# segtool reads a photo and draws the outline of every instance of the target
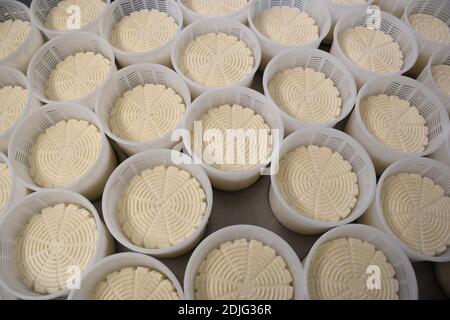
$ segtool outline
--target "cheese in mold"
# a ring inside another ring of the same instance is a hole
[[[339,5],[348,6],[353,6],[365,4],[369,2],[368,0],[332,0],[332,2]]]
[[[117,99],[111,112],[110,120],[109,121],[112,133],[121,138],[133,141],[149,141],[163,136],[176,128],[185,112],[185,106],[182,98],[174,90],[163,85],[147,84],[137,86],[130,90],[125,92],[121,97]]]
[[[30,174],[38,186],[46,188],[62,188],[76,181],[83,176],[90,170],[97,160],[101,146],[101,134],[98,128],[86,121],[82,120],[71,119],[67,121],[61,121],[48,128],[38,136],[35,143],[32,148],[29,156]]]
[[[132,178],[123,191],[118,204],[118,213],[120,226],[129,240],[137,246],[149,249],[155,249],[173,246],[191,235],[200,224],[203,219],[207,205],[206,195],[198,180],[187,171],[171,166],[158,166],[151,169],[147,169]]]
[[[255,63],[251,49],[241,40],[234,36],[228,35],[224,33],[209,33],[197,37],[189,42],[182,51],[179,63],[181,71],[184,75],[193,81],[206,86],[215,87],[221,87],[235,84],[241,80],[252,71]]]
[[[0,59],[7,56],[19,48],[26,39],[30,33],[31,27],[29,22],[18,19],[11,19],[0,23]]]
[[[438,86],[445,95],[450,96],[450,65],[446,65],[442,64],[440,65],[435,65],[431,67],[432,73],[433,79],[434,79]]]
[[[10,196],[11,190],[11,182],[12,184],[10,171],[7,164],[5,163],[0,163],[0,214],[2,214],[8,202]]]
[[[83,272],[91,261],[95,252],[98,234],[96,222],[91,213],[85,209],[73,204],[66,204],[62,203],[44,209],[39,213],[34,214],[24,228],[17,242],[15,259],[19,276],[25,285],[38,293],[45,294],[54,293],[67,287],[68,281],[73,274],[68,271],[71,266],[77,266]]]
[[[70,55],[56,65],[55,69],[51,72],[46,85],[46,94],[48,99],[55,101],[69,101],[78,99],[94,91],[106,78],[111,67],[111,62],[101,54],[92,52],[79,52],[74,55]]]
[[[309,267],[308,278],[308,285],[310,296],[313,300],[399,300],[399,285],[394,268],[387,259],[384,253],[368,242],[353,238],[337,238],[320,245],[312,259]],[[379,288],[373,287],[377,283],[373,283],[369,278],[374,272],[371,268],[375,267],[379,270],[380,282]]]
[[[107,275],[105,279],[98,284],[93,295],[94,300],[179,300],[178,294],[172,282],[162,273],[152,268],[139,266],[137,267],[127,267]]]
[[[312,145],[300,147],[282,157],[280,162],[279,171],[276,176],[276,182],[283,197],[290,207],[312,219],[328,222],[334,222],[348,217],[357,203],[357,198],[359,191],[357,177],[352,168],[351,164],[342,157],[339,153],[335,152],[328,148]]]
[[[186,7],[195,12],[201,14],[211,16],[221,16],[230,14],[240,10],[244,8],[248,4],[248,0],[187,0],[183,2]]]
[[[401,173],[389,177],[384,181],[381,191],[381,203],[385,219],[394,234],[410,248],[429,256],[436,256],[445,252],[450,246],[450,198],[441,187],[435,184],[430,178],[421,176],[417,174]]]
[[[389,35],[380,30],[371,29],[359,26],[355,27],[349,28],[339,34],[340,45],[343,51],[352,62],[367,70],[377,73],[386,73],[397,72],[401,70],[403,66],[403,54],[398,43]]]
[[[272,98],[279,107],[293,117],[306,122],[315,123],[322,123],[334,120],[340,116],[342,107],[342,101],[340,97],[340,93],[331,79],[327,78],[324,73],[308,68],[297,67],[292,69],[286,69],[274,76],[269,83],[269,91]]]
[[[360,109],[362,120],[368,130],[375,138],[388,147],[404,152],[423,152],[428,144],[428,128],[425,120],[416,107],[412,106],[408,101],[395,96],[389,96],[383,94],[375,96],[371,96],[361,102]]]
[[[27,102],[28,90],[18,86],[5,86],[0,88],[0,133],[4,132],[11,128],[22,115],[25,109]]]
[[[285,300],[293,299],[294,293],[293,281],[291,273],[285,261],[273,248],[258,241],[250,239],[240,239],[232,241],[226,242],[210,252],[200,266],[195,281],[195,295],[198,300]]]
[[[416,32],[422,36],[426,39],[439,44],[450,44],[450,28],[447,23],[438,18],[428,14],[419,13],[417,14],[413,14],[409,16],[409,20],[411,25],[416,31]]]
[[[131,14],[124,17],[122,19],[112,30],[110,38],[111,44],[115,47],[128,52],[143,52],[158,49],[171,40],[177,32],[178,26],[174,19],[166,13],[155,9],[149,10],[144,8],[143,10],[131,12]]]
[[[269,127],[262,116],[256,113],[253,109],[247,108],[236,104],[232,105],[224,105],[210,109],[198,120],[201,122],[203,138],[194,133],[194,144],[193,148],[194,152],[201,151],[197,156],[201,156],[204,162],[216,168],[227,171],[233,171],[244,170],[264,162],[272,154],[272,149],[273,139]],[[232,138],[227,138],[227,133],[236,134],[233,145]],[[199,149],[195,147],[195,143],[201,145]],[[215,138],[215,132],[219,135],[220,139]],[[239,138],[238,134],[242,134],[242,139]],[[244,135],[249,138],[243,139]]]
[[[65,31],[73,29],[72,25],[75,21],[73,19],[74,11],[69,9],[74,6],[79,7],[80,19],[80,25],[78,29],[93,21],[99,17],[106,8],[106,3],[100,0],[62,0],[54,7],[50,11],[45,21],[45,27],[54,31]]]
[[[307,13],[295,7],[279,6],[275,6],[256,17],[254,21],[255,26],[263,35],[276,42],[288,45],[300,45],[310,43],[319,39],[319,28],[313,18]]]

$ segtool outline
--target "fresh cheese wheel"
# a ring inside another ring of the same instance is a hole
[[[13,52],[19,48],[29,35],[31,29],[30,22],[17,19],[11,19],[0,23],[0,59],[5,57]]]
[[[5,163],[0,163],[0,214],[2,214],[8,202],[10,196],[11,190],[11,182],[12,184],[10,171],[7,164]]]
[[[413,153],[414,152],[423,152],[428,144],[428,128],[425,120],[416,107],[411,106],[409,102],[396,96],[389,96],[382,94],[376,96],[372,96],[362,101],[360,106],[361,118],[369,132],[378,140],[385,145],[391,148],[405,152]]]
[[[195,295],[197,300],[284,300],[293,299],[294,294],[293,281],[291,273],[285,261],[273,248],[255,240],[241,239],[224,243],[220,247],[211,251],[200,265],[195,281]]]
[[[347,29],[339,34],[339,39],[340,45],[343,51],[352,62],[367,70],[378,73],[388,73],[401,71],[403,64],[403,54],[398,43],[389,35],[380,30],[376,30],[358,26],[356,27]]]
[[[11,128],[22,115],[25,109],[27,103],[28,91],[20,86],[5,86],[0,89],[0,133],[4,132]]]
[[[294,209],[312,219],[328,222],[338,221],[349,216],[356,204],[359,191],[358,183],[356,174],[353,172],[351,164],[342,157],[339,153],[335,152],[328,148],[311,145],[309,146],[303,146],[283,156],[280,162],[279,170],[276,176],[276,182],[285,201]]]
[[[71,119],[67,121],[61,121],[50,127],[38,136],[29,156],[30,174],[38,186],[45,188],[62,188],[76,181],[87,173],[95,163],[98,157],[101,146],[101,134],[98,128],[86,121],[82,120]]]
[[[244,8],[248,4],[248,0],[185,0],[184,5],[189,9],[200,14],[211,16],[220,16],[227,15],[240,10]]]
[[[450,96],[450,65],[445,65],[441,64],[443,65],[433,65],[431,69],[433,78],[442,92],[448,96]]]
[[[419,34],[428,40],[440,44],[450,44],[450,28],[445,22],[438,18],[428,14],[419,13],[417,14],[413,14],[409,16],[409,20],[411,25],[416,31]]]
[[[194,132],[194,144],[193,148],[194,152],[201,151],[196,155],[202,158],[204,162],[218,169],[229,171],[233,171],[244,170],[264,162],[269,157],[272,152],[272,147],[273,139],[269,127],[262,116],[256,113],[253,109],[247,108],[235,104],[233,105],[224,105],[211,109],[201,117],[200,121],[202,128],[201,134]],[[234,140],[232,135],[235,135]]]
[[[19,276],[26,286],[41,294],[54,293],[67,287],[68,282],[73,275],[71,268],[75,266],[82,272],[86,269],[94,255],[97,241],[98,233],[95,219],[89,211],[76,205],[62,203],[44,209],[39,213],[34,214],[27,225],[23,229],[20,237],[17,242],[15,259]]]
[[[207,207],[205,192],[197,179],[188,172],[173,166],[159,166],[152,169],[148,169],[133,177],[124,190],[119,201],[119,222],[126,236],[137,246],[152,249],[170,247],[189,237],[202,221]]]
[[[55,68],[50,74],[49,78],[46,85],[46,94],[48,99],[55,101],[69,101],[78,99],[94,91],[106,78],[111,67],[111,62],[101,54],[92,52],[80,52],[73,55],[69,56],[57,64]]]
[[[339,91],[331,80],[323,73],[307,68],[298,67],[291,69],[286,69],[274,76],[269,83],[269,91],[271,96],[279,107],[290,115],[302,121],[313,123],[323,123],[337,119],[341,115],[342,102]]]
[[[106,3],[100,0],[63,0],[58,2],[56,6],[51,9],[45,21],[45,27],[51,30],[58,31],[65,31],[75,29],[79,29],[82,27],[98,18],[106,8]],[[76,7],[79,9],[80,19],[80,26],[71,26],[77,21],[72,17],[79,12],[71,9]]]
[[[311,261],[308,274],[308,285],[311,298],[315,300],[399,300],[399,284],[393,267],[388,261],[383,252],[379,250],[372,244],[355,238],[338,238],[320,245]],[[379,287],[376,281],[371,280],[371,276],[379,277]]]
[[[112,133],[121,138],[133,141],[149,141],[163,136],[176,128],[185,112],[185,106],[182,98],[173,90],[163,85],[145,84],[144,86],[140,85],[124,93],[121,97],[117,99],[111,112],[110,123]]]
[[[127,267],[106,276],[106,279],[102,281],[97,285],[93,298],[96,300],[179,300],[178,294],[173,284],[165,275],[158,271],[147,267]]]
[[[276,42],[288,45],[300,45],[310,43],[319,39],[319,28],[313,18],[307,13],[295,7],[279,6],[275,6],[270,9],[265,11],[260,15],[255,18],[254,22],[255,26],[263,35]]]
[[[339,5],[350,6],[362,5],[363,4],[369,3],[369,1],[367,0],[332,0],[332,2]]]
[[[172,39],[177,32],[178,26],[173,17],[169,16],[166,12],[162,12],[155,9],[149,10],[144,8],[143,10],[131,12],[131,14],[124,17],[122,19],[114,28],[111,33],[110,40],[112,45],[115,47],[128,52],[142,52],[154,50],[161,47]]]
[[[208,34],[200,36],[189,42],[187,46],[182,51],[180,62],[180,68],[183,74],[190,79],[205,86],[220,87],[231,85],[238,82],[252,71],[255,63],[251,50],[244,42],[233,36],[222,33],[208,33]]]
[[[436,256],[445,252],[450,246],[450,198],[441,187],[437,185],[430,179],[417,174],[402,173],[388,177],[384,182],[381,191],[381,203],[385,219],[391,229],[401,241],[414,250],[419,251],[428,256]]]

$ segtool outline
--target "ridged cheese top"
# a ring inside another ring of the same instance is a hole
[[[269,91],[271,96],[279,107],[293,117],[306,122],[315,123],[322,123],[334,120],[341,115],[342,102],[339,91],[331,79],[327,78],[324,73],[308,68],[297,67],[292,69],[286,69],[274,76],[269,83]]]
[[[76,30],[96,19],[103,13],[107,6],[106,2],[99,0],[62,0],[54,7],[50,11],[45,21],[45,27],[51,30],[58,31]],[[78,21],[72,17],[79,12],[70,9],[77,7],[79,9],[80,19],[80,26],[72,25]]]
[[[383,252],[370,243],[356,238],[337,238],[320,245],[311,261],[308,274],[308,285],[311,298],[315,300],[399,300],[399,285],[394,268],[387,259]],[[379,276],[379,288],[375,282],[368,277],[374,274]]]
[[[240,10],[244,8],[248,4],[248,0],[185,0],[184,5],[188,8],[193,11],[204,15],[213,16],[220,16],[227,15]]]
[[[172,282],[162,273],[152,268],[151,267],[129,267],[121,269],[106,276],[105,280],[101,281],[97,286],[93,296],[94,300],[179,300],[178,294]]]
[[[268,38],[276,42],[289,45],[300,45],[309,43],[319,39],[319,28],[313,18],[307,13],[295,7],[279,6],[275,6],[270,9],[265,11],[254,19],[254,23],[257,29]]]
[[[407,100],[403,100],[396,96],[389,96],[383,94],[375,96],[372,96],[362,101],[360,106],[361,118],[369,132],[378,140],[385,145],[391,148],[406,152],[423,152],[428,144],[428,128],[425,120],[416,107],[412,106]]]
[[[442,254],[450,247],[450,198],[441,187],[437,185],[429,178],[415,174],[401,173],[389,177],[384,181],[381,191],[381,203],[386,221],[396,236],[414,250],[421,252],[426,255],[435,256]]]
[[[25,109],[27,102],[28,94],[28,90],[23,88],[19,86],[5,86],[0,88],[0,133],[4,132],[11,128],[22,115]]]
[[[67,287],[68,282],[75,271],[74,267],[79,268],[80,271],[84,271],[91,261],[95,252],[98,234],[95,219],[89,211],[76,205],[63,203],[43,209],[40,213],[34,214],[23,230],[20,237],[17,241],[16,252],[16,261],[18,273],[26,286],[39,293],[46,294],[61,290]]]
[[[202,126],[202,136],[195,132],[193,152],[202,151],[196,154],[201,157],[205,163],[222,170],[231,171],[244,170],[262,163],[271,155],[272,151],[273,138],[269,127],[262,116],[256,113],[253,109],[247,108],[236,104],[232,105],[224,105],[210,109],[198,120]],[[196,144],[202,146],[202,148],[195,148]]]
[[[344,219],[351,213],[357,202],[357,198],[359,191],[357,177],[352,168],[351,164],[342,157],[339,153],[335,152],[328,148],[311,145],[300,147],[282,157],[280,162],[279,171],[276,176],[276,182],[285,201],[294,209],[312,219],[329,222]]]
[[[101,134],[98,128],[86,121],[82,120],[71,119],[67,121],[61,121],[48,128],[38,136],[29,156],[30,173],[37,185],[46,188],[62,188],[76,181],[87,173],[95,163],[98,157],[101,146]]]
[[[162,12],[155,9],[150,10],[145,9],[138,11],[134,11],[129,15],[125,16],[114,28],[111,33],[110,40],[113,46],[128,52],[142,52],[154,50],[161,47],[172,39],[177,32],[178,26],[173,17],[169,16],[166,12]]]
[[[224,33],[210,33],[200,36],[189,42],[187,46],[183,49],[179,62],[182,73],[190,79],[202,85],[214,87],[221,87],[235,84],[249,74],[253,69],[255,63],[251,49],[241,40],[234,36],[228,35]]]
[[[384,73],[397,72],[401,70],[403,66],[403,54],[398,43],[389,35],[380,30],[371,29],[359,26],[347,29],[339,34],[339,39],[340,45],[343,51],[351,61],[363,68],[376,73]]]
[[[293,281],[291,273],[284,259],[271,247],[255,240],[240,239],[233,241],[226,242],[210,252],[200,266],[195,281],[195,293],[196,299],[203,300],[287,300],[293,299],[294,294]]]
[[[120,197],[118,208],[119,222],[128,239],[137,246],[152,249],[170,247],[190,236],[203,220],[207,205],[206,195],[199,181],[188,172],[173,166],[158,166],[151,169],[146,169],[131,179]]]
[[[29,35],[31,28],[30,22],[17,19],[11,19],[0,23],[0,59],[5,57],[13,52],[19,48]]]
[[[441,65],[436,65],[432,66],[432,74],[433,78],[437,84],[438,86],[445,95],[450,96],[450,65],[439,64]]]
[[[409,20],[411,25],[416,31],[418,33],[425,38],[433,42],[441,44],[450,44],[450,28],[448,24],[438,18],[428,14],[419,13],[417,14],[413,14],[409,16]]]
[[[111,112],[110,119],[110,125],[113,134],[124,139],[134,141],[149,141],[161,137],[167,133],[172,131],[179,124],[186,109],[182,98],[174,90],[163,85],[146,84],[143,86],[138,86],[124,93],[121,97],[117,99]]]
[[[8,203],[11,191],[11,182],[12,184],[10,171],[7,164],[2,162],[0,162],[0,215],[2,214],[5,208]]]
[[[55,101],[69,101],[78,99],[94,91],[106,78],[111,67],[111,62],[101,54],[92,52],[79,52],[74,55],[70,55],[56,65],[55,69],[51,72],[46,85],[46,94],[48,99]]]

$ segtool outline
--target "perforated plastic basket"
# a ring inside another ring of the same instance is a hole
[[[450,45],[443,47],[439,50],[434,53],[429,60],[425,68],[420,75],[417,80],[423,83],[431,89],[438,96],[450,115],[450,96],[446,95],[446,93],[442,91],[433,77],[432,70],[433,65],[446,65],[450,66]]]
[[[418,251],[411,248],[397,237],[386,221],[381,203],[381,193],[384,182],[388,177],[401,173],[409,173],[418,174],[424,177],[428,177],[436,184],[443,188],[447,196],[450,196],[450,172],[449,167],[437,161],[425,158],[413,158],[400,160],[389,166],[379,179],[374,200],[366,213],[361,219],[361,223],[368,224],[385,232],[391,237],[396,246],[401,247],[413,262],[415,261],[450,262],[450,249],[438,256],[428,256]]]
[[[318,125],[328,127],[333,127],[348,116],[353,109],[356,99],[357,90],[355,82],[352,75],[348,70],[346,66],[340,62],[337,58],[321,50],[306,48],[289,51],[276,56],[269,64],[265,70],[263,78],[263,86],[265,95],[276,105],[275,101],[271,95],[269,89],[269,84],[273,77],[284,70],[298,67],[309,68],[324,73],[327,78],[331,79],[339,91],[342,102],[342,107],[340,116],[336,119],[328,122],[314,124],[299,120],[278,107],[279,112],[283,120],[286,133],[286,136],[301,128],[313,125]]]
[[[211,211],[213,200],[213,195],[211,185],[205,171],[198,165],[192,164],[192,159],[176,151],[165,149],[154,149],[137,154],[129,158],[120,165],[114,171],[106,184],[102,200],[102,207],[104,219],[107,226],[114,238],[121,244],[128,249],[132,251],[159,257],[167,258],[181,256],[193,248],[200,240],[206,228]],[[119,222],[118,211],[118,205],[123,192],[130,181],[134,176],[139,175],[142,171],[162,165],[167,166],[175,166],[190,173],[195,178],[199,181],[206,195],[207,207],[201,222],[195,230],[188,236],[184,239],[178,242],[173,246],[156,249],[148,249],[138,246],[131,242],[122,229]],[[175,163],[178,161],[182,163]]]
[[[148,84],[160,84],[172,89],[182,97],[186,108],[185,113],[176,129],[183,127],[186,116],[190,109],[191,99],[189,89],[181,77],[171,69],[160,65],[146,63],[130,66],[122,69],[113,75],[99,94],[96,105],[95,111],[105,129],[107,135],[116,142],[127,154],[132,155],[145,150],[159,148],[173,148],[179,141],[172,141],[172,132],[168,132],[160,138],[148,141],[139,142],[127,140],[119,137],[112,133],[110,125],[110,115],[117,99],[121,97],[126,92],[138,86]]]
[[[213,19],[203,20],[192,24],[187,27],[180,33],[175,41],[171,54],[172,64],[175,70],[181,75],[188,85],[190,89],[192,97],[195,98],[201,94],[216,88],[217,87],[211,87],[200,84],[186,77],[181,70],[179,64],[179,59],[184,48],[188,45],[190,41],[202,35],[210,33],[223,33],[234,36],[245,43],[249,47],[253,54],[254,64],[253,70],[233,86],[239,86],[250,87],[252,83],[255,74],[261,62],[261,49],[260,44],[257,38],[251,30],[243,24],[227,18],[215,18]]]
[[[372,3],[379,6],[381,10],[382,10],[391,14],[399,18],[401,18],[406,8],[412,1],[413,0],[376,0]]]
[[[194,130],[194,122],[199,121],[204,114],[210,109],[219,107],[226,104],[231,105],[236,104],[246,108],[250,108],[263,117],[268,126],[273,130],[278,130],[278,136],[272,133],[273,139],[272,153],[268,160],[268,162],[275,156],[284,136],[284,128],[282,120],[275,106],[263,95],[251,89],[240,87],[231,87],[233,88],[220,89],[209,92],[202,95],[193,102],[191,109],[186,119],[186,129],[193,134]],[[244,170],[234,171],[227,171],[216,168],[209,165],[200,159],[198,155],[193,153],[192,146],[191,135],[188,134],[183,136],[183,140],[184,150],[205,168],[213,186],[218,189],[228,191],[236,191],[244,189],[255,183],[260,178],[262,171],[266,168],[267,163],[261,163]]]
[[[300,130],[287,137],[283,142],[280,149],[280,160],[287,154],[299,147],[313,145],[321,147],[326,147],[339,154],[352,165],[352,170],[357,176],[359,191],[356,204],[348,217],[336,222],[327,222],[311,219],[302,213],[297,211],[288,204],[284,198],[280,190],[276,180],[276,175],[271,175],[271,185],[269,195],[270,205],[275,216],[279,222],[292,231],[303,234],[316,234],[324,232],[332,228],[353,222],[362,215],[369,206],[375,194],[376,182],[376,178],[374,168],[371,160],[369,156],[362,146],[355,140],[346,134],[334,129],[328,128],[311,127],[306,129]]]
[[[47,300],[67,296],[69,292],[68,288],[49,294],[40,294],[24,285],[18,274],[15,259],[15,253],[18,239],[20,238],[24,227],[30,220],[33,215],[41,212],[42,209],[63,203],[68,204],[75,204],[89,211],[94,217],[97,229],[97,245],[93,256],[86,270],[97,261],[113,252],[114,246],[112,239],[104,226],[96,209],[86,198],[74,192],[63,190],[48,190],[34,193],[28,196],[15,206],[9,210],[5,217],[0,224],[0,248],[2,253],[0,256],[0,262],[2,266],[0,269],[0,285],[2,285],[15,296],[20,299],[39,300]]]
[[[285,261],[293,279],[292,284],[294,288],[294,300],[303,300],[304,296],[303,289],[304,285],[303,274],[303,267],[298,257],[288,243],[276,234],[266,229],[260,227],[248,225],[236,225],[221,229],[213,233],[203,240],[197,247],[192,254],[187,265],[184,277],[184,285],[185,295],[187,300],[195,300],[195,280],[197,276],[200,265],[212,250],[219,248],[222,243],[241,239],[254,240],[259,241],[275,250],[277,255],[281,256]]]
[[[33,0],[30,7],[31,13],[31,19],[40,30],[45,34],[48,39],[50,39],[73,32],[80,31],[85,31],[100,34],[100,26],[101,22],[104,17],[108,7],[112,1],[109,0],[102,0],[106,5],[101,14],[95,19],[77,29],[70,29],[65,31],[61,31],[53,30],[49,28],[45,25],[47,18],[52,9],[58,6],[58,5],[61,0]]]
[[[2,220],[6,213],[11,207],[17,203],[29,193],[28,189],[25,186],[22,182],[17,176],[8,159],[4,154],[0,152],[0,163],[5,163],[7,164],[11,180],[10,189],[9,193],[8,200],[3,210],[0,210],[0,221]]]
[[[331,20],[331,26],[330,31],[326,37],[324,42],[331,44],[334,38],[334,30],[338,21],[343,17],[347,15],[352,12],[360,10],[366,12],[368,8],[374,0],[367,0],[366,3],[358,5],[344,5],[333,2],[333,0],[320,0],[327,8],[330,14]]]
[[[253,0],[251,2],[248,17],[250,27],[260,41],[262,49],[262,61],[261,66],[266,66],[271,59],[279,53],[297,48],[318,48],[323,39],[324,39],[330,30],[331,26],[331,18],[327,8],[320,1],[312,0],[292,0],[288,1],[284,0]],[[296,8],[310,15],[314,19],[316,24],[319,28],[319,38],[316,40],[300,46],[290,45],[285,45],[274,41],[262,34],[254,24],[254,19],[261,15],[264,11],[269,10],[274,7],[279,7],[284,6]]]
[[[308,286],[308,275],[310,271],[311,262],[319,246],[331,240],[339,238],[356,238],[373,244],[377,249],[382,251],[387,258],[389,263],[392,265],[395,271],[395,277],[399,283],[399,296],[400,300],[418,300],[418,289],[417,282],[414,270],[407,256],[390,237],[383,232],[379,230],[369,226],[354,224],[342,226],[332,229],[320,237],[313,246],[308,254],[304,263],[304,267],[305,271],[303,280],[306,298],[311,299]]]
[[[384,76],[396,75],[400,75],[406,72],[412,68],[416,61],[418,56],[418,50],[417,43],[413,34],[409,27],[399,19],[390,14],[385,12],[381,12],[380,30],[394,39],[399,45],[403,55],[403,67],[399,72],[387,73],[382,74],[369,71],[352,62],[343,51],[340,45],[339,38],[339,34],[349,28],[360,26],[366,27],[368,22],[368,18],[366,10],[357,10],[341,18],[334,29],[334,36],[335,40],[332,45],[330,53],[334,55],[346,65],[354,77],[358,88],[368,81],[374,79]]]
[[[39,31],[31,20],[29,7],[18,1],[8,0],[2,0],[0,3],[0,22],[4,22],[8,20],[14,20],[19,19],[25,21],[29,21],[31,25],[31,28],[28,36],[16,50],[8,55],[0,59],[0,64],[9,66],[20,70],[25,73],[31,58],[38,48],[43,45],[44,41]]]
[[[77,32],[54,38],[48,42],[38,50],[30,62],[27,74],[28,81],[33,90],[33,92],[38,99],[46,103],[55,102],[46,97],[46,86],[51,73],[58,63],[62,61],[69,56],[81,52],[89,52],[100,53],[106,58],[111,61],[111,67],[105,80],[92,92],[80,98],[69,102],[80,103],[94,110],[95,101],[100,90],[116,70],[114,54],[113,50],[109,44],[104,39],[97,35],[86,32]]]
[[[33,96],[32,90],[29,84],[27,79],[24,74],[17,70],[6,66],[0,66],[0,88],[7,86],[18,86],[28,90],[27,95],[27,101],[22,114],[10,128],[5,131],[0,133],[0,151],[7,154],[8,144],[13,131],[22,118],[23,118],[29,113],[35,110],[40,106],[40,102]]]
[[[43,189],[36,184],[30,174],[29,163],[29,159],[32,148],[38,136],[48,128],[61,121],[71,119],[84,120],[94,125],[100,130],[101,136],[101,144],[97,159],[90,169],[81,177],[77,180],[64,188],[65,189],[80,193],[92,200],[97,198],[102,194],[104,186],[109,176],[116,166],[116,157],[105,135],[103,127],[94,113],[85,107],[76,104],[60,103],[55,103],[41,107],[21,121],[11,139],[9,146],[9,160],[16,173],[28,188],[35,191]]]
[[[17,298],[15,297],[7,291],[7,290],[0,286],[0,301],[5,300],[3,301],[12,300],[17,300]]]
[[[68,300],[91,300],[95,292],[96,287],[100,282],[105,280],[108,275],[124,268],[133,267],[147,267],[160,272],[166,276],[173,284],[176,289],[181,301],[185,297],[181,286],[174,274],[170,270],[168,267],[158,260],[152,257],[136,253],[121,253],[109,256],[99,261],[88,270],[81,279],[81,288],[78,290],[72,290],[69,295]]]
[[[413,0],[407,7],[403,15],[402,20],[409,26],[417,41],[419,52],[418,60],[410,72],[413,76],[418,76],[427,64],[433,53],[446,46],[445,45],[433,42],[427,39],[415,31],[411,24],[409,19],[411,15],[421,13],[428,14],[440,19],[450,27],[450,1],[444,0]]]
[[[186,0],[177,0],[183,13],[185,24],[186,25],[202,20],[203,20],[215,17],[202,14],[194,11],[190,9],[186,6]],[[227,15],[221,16],[222,17],[228,18],[247,25],[247,18],[249,7],[249,3],[245,7],[240,10],[231,13]],[[218,16],[214,18],[219,18]],[[212,0],[217,1],[219,0]]]
[[[430,157],[447,165],[450,166],[450,128],[449,126],[448,132],[445,138],[444,139],[444,145],[435,152],[434,153],[430,155]]]
[[[398,160],[410,157],[426,156],[438,150],[444,144],[444,138],[449,126],[448,115],[444,107],[435,94],[421,83],[415,80],[401,76],[392,76],[373,80],[369,82],[361,88],[357,97],[356,106],[347,124],[345,131],[361,143],[366,148],[374,163],[377,174],[381,174],[389,165]],[[396,96],[407,101],[413,106],[417,108],[420,114],[425,118],[428,129],[428,144],[426,148],[423,152],[415,153],[407,153],[387,147],[379,141],[369,132],[361,118],[360,103],[370,96],[374,96],[384,94],[391,96]]]
[[[114,1],[108,10],[102,22],[101,32],[104,38],[109,41],[112,31],[117,23],[121,21],[123,17],[130,15],[132,12],[146,9],[149,10],[155,9],[166,13],[174,19],[178,26],[176,33],[171,40],[160,47],[151,51],[141,52],[127,52],[121,49],[115,47],[113,48],[119,65],[126,66],[139,63],[148,62],[161,64],[171,67],[171,62],[170,53],[176,37],[183,27],[183,15],[179,6],[175,0],[117,0],[119,1]]]

